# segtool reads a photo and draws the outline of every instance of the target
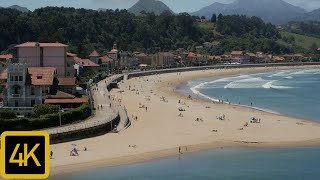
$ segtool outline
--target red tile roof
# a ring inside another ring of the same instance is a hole
[[[28,70],[28,72],[31,76],[31,84],[34,85],[51,85],[53,84],[53,80],[56,73],[56,68],[52,67],[29,67]]]
[[[47,99],[74,99],[75,97],[76,96],[60,91],[56,91],[58,92],[54,95],[49,95],[48,94]]]
[[[232,50],[231,55],[243,55],[243,51],[233,51]]]
[[[77,57],[77,54],[72,53],[68,52],[67,51],[67,56],[70,57]]]
[[[62,78],[58,78],[58,85],[61,86],[75,86],[76,84],[76,78],[74,77],[60,77]]]
[[[257,56],[253,53],[247,53],[245,54],[251,57],[255,57]]]
[[[90,100],[89,99],[87,96],[84,96],[80,98],[63,99],[46,99],[44,103],[47,104],[79,104],[86,103]]]
[[[274,58],[275,61],[284,61],[286,59],[284,57],[276,56]]]
[[[101,57],[101,55],[95,50],[88,56],[91,57]]]
[[[38,43],[39,45],[39,47],[67,47],[69,46],[61,43]],[[14,46],[17,47],[36,47],[37,43],[35,42],[28,42]]]
[[[116,49],[112,49],[112,50],[107,53],[110,54],[117,54],[118,52],[118,50]]]
[[[74,59],[76,63],[77,63],[83,66],[84,67],[99,67],[99,65],[93,62],[88,59],[83,59],[75,57]]]
[[[197,58],[204,57],[202,55],[193,53],[191,52],[189,52],[187,57],[190,58]]]
[[[113,59],[107,56],[102,56],[104,57],[100,57],[101,62],[104,63],[113,62]]]
[[[0,59],[10,59],[14,57],[10,54],[2,54],[1,56],[0,54]]]

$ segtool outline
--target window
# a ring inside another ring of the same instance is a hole
[[[31,101],[31,106],[33,107],[35,104],[35,100],[33,98]]]
[[[18,100],[15,100],[15,107],[18,107],[19,105],[19,104]]]
[[[14,76],[14,78],[15,80],[13,81],[19,81],[19,77],[18,76]]]
[[[23,77],[21,76],[19,76],[19,81],[23,81]]]
[[[35,95],[35,88],[33,87],[31,87],[31,93],[29,94],[34,95]]]

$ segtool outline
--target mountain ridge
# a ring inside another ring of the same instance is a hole
[[[13,5],[6,8],[12,9],[15,9],[22,12],[29,12],[30,10],[28,8],[17,5]]]
[[[152,12],[158,15],[165,11],[168,11],[174,14],[174,12],[164,3],[158,0],[139,0],[138,2],[128,9],[127,8],[128,12],[138,15],[140,15],[142,11],[148,12]]]
[[[233,2],[228,4],[214,3],[199,10],[189,14],[199,16],[204,16],[211,19],[212,14],[216,14],[231,15],[235,14],[251,16],[256,16],[262,18],[264,21],[273,23],[274,24],[284,24],[295,19],[300,17],[304,15],[307,11],[302,8],[293,5],[286,2],[282,0],[237,0]]]

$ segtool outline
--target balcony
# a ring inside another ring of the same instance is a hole
[[[21,96],[21,94],[12,94],[12,97],[15,98],[20,98]]]

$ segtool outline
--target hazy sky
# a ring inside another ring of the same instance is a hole
[[[0,6],[5,7],[13,5],[18,5],[26,7],[31,10],[33,10],[36,8],[47,6],[63,6],[81,8],[86,8],[95,9],[102,8],[113,9],[117,8],[121,9],[128,8],[139,0],[0,0]],[[191,12],[196,11],[200,9],[205,6],[209,5],[215,2],[219,2],[226,3],[234,1],[235,0],[160,0],[165,3],[175,12]],[[308,10],[312,10],[320,7],[320,0],[284,0],[293,4],[304,8]]]

